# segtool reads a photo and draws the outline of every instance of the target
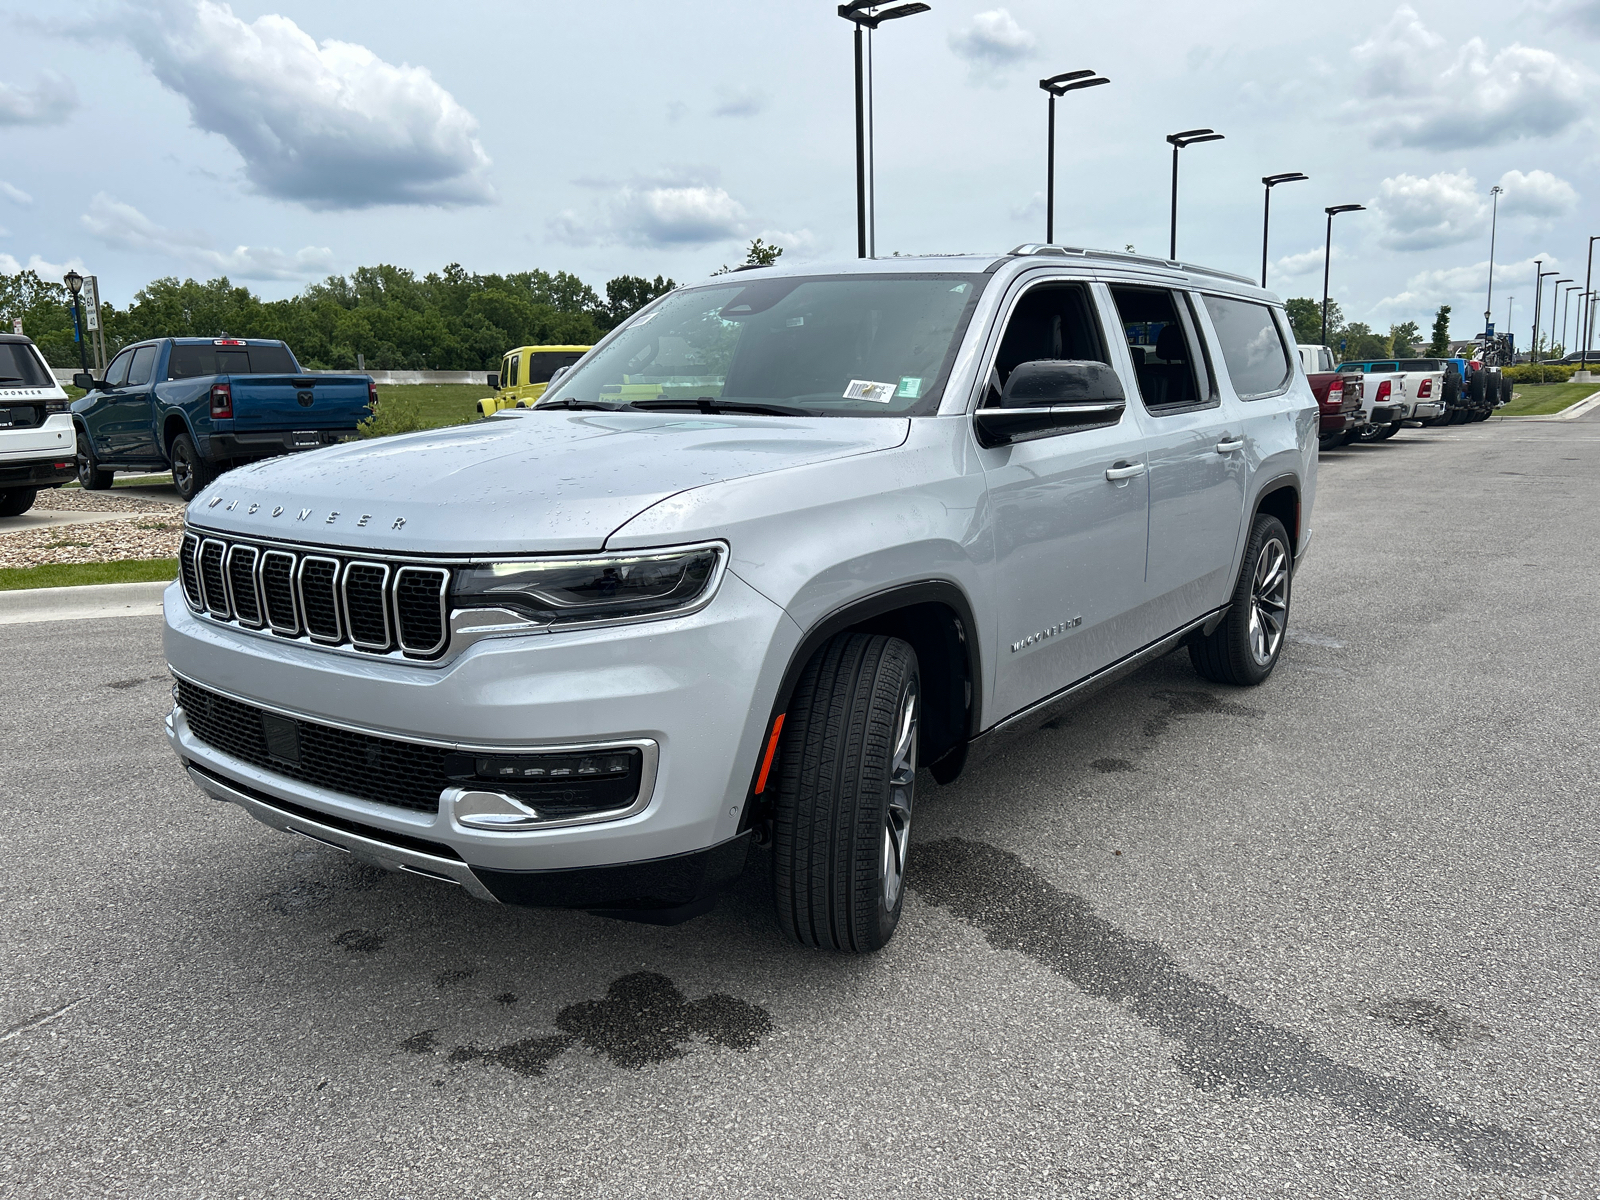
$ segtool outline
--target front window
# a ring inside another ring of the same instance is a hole
[[[630,322],[613,340],[544,395],[539,407],[570,405],[857,416],[934,413],[986,275],[929,273],[772,278],[732,281],[678,291]]]

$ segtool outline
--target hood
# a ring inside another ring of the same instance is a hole
[[[768,416],[526,411],[460,426],[343,445],[271,459],[225,473],[190,504],[189,520],[198,526],[222,532],[352,548],[422,554],[476,554],[590,551],[602,549],[608,536],[638,513],[677,492],[719,482],[899,446],[910,432],[908,418],[793,418]]]

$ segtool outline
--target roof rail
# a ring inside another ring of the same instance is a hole
[[[1202,266],[1147,256],[1128,251],[1100,250],[1065,246],[1057,244],[1025,243],[1009,251],[1009,256],[1031,257],[1036,256],[1096,258],[1222,278],[1255,286],[1255,279],[1238,274]]]

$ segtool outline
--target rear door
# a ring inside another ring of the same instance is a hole
[[[1143,595],[1148,484],[1140,455],[1140,433],[1132,411],[1131,380],[1123,379],[1131,404],[1115,427],[1065,432],[978,452],[984,467],[995,547],[995,604],[999,619],[994,712],[1009,716],[1139,647],[1134,614]],[[1099,308],[1086,282],[1047,278],[1028,287],[1013,302],[991,363],[986,404],[993,404],[1011,371],[1022,362],[1053,359],[1094,360],[1112,365]]]
[[[1226,602],[1233,582],[1233,560],[1243,514],[1247,476],[1241,416],[1220,391],[1210,353],[1201,338],[1190,294],[1156,286],[1114,284],[1110,289],[1132,357],[1149,472],[1150,506],[1143,640],[1152,642]]]

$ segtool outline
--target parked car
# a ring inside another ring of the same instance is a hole
[[[81,373],[73,381],[89,393],[72,406],[77,432],[78,479],[86,490],[109,488],[118,469],[171,470],[175,488],[184,499],[193,499],[219,472],[246,462],[327,445],[354,436],[376,400],[376,388],[369,375],[314,374],[303,371],[285,342],[268,340],[225,338],[165,338],[141,343],[117,353],[101,380]]]
[[[1359,389],[1351,389],[1347,394],[1344,377],[1338,373],[1332,349],[1322,345],[1299,344],[1296,348],[1302,367],[1319,405],[1319,447],[1327,450],[1344,443],[1346,434],[1362,425]]]
[[[1412,415],[1412,404],[1406,394],[1404,380],[1400,372],[1398,359],[1372,361],[1350,361],[1339,364],[1338,370],[1345,378],[1347,391],[1354,388],[1359,399],[1361,416],[1360,423],[1345,435],[1345,442],[1372,442],[1392,437]]]
[[[0,517],[17,517],[32,508],[39,490],[59,486],[75,477],[74,439],[69,400],[34,343],[24,335],[0,333]]]
[[[613,331],[537,405],[463,426],[314,451],[223,477],[189,506],[179,579],[165,594],[165,654],[177,681],[167,736],[194,784],[269,824],[502,903],[571,907],[668,924],[697,914],[743,871],[752,842],[766,846],[778,924],[797,942],[858,953],[883,946],[899,922],[920,767],[942,784],[1110,681],[1182,645],[1201,677],[1231,686],[1261,683],[1280,659],[1295,570],[1311,543],[1319,416],[1280,303],[1245,278],[1131,255],[1024,246],[1006,255],[910,258],[757,269],[671,292]],[[643,377],[657,394],[625,401],[616,389]]]
[[[1449,407],[1446,398],[1446,382],[1448,373],[1445,360],[1418,358],[1398,360],[1403,392],[1411,403],[1410,420],[1423,425],[1433,425],[1448,413]]]
[[[543,394],[554,376],[577,362],[592,347],[573,345],[521,346],[506,353],[503,358],[500,372],[489,376],[487,382],[496,394],[478,401],[478,411],[483,417],[506,408],[531,407]]]
[[[1457,384],[1447,392],[1450,409],[1440,423],[1459,424],[1485,420],[1496,406],[1509,400],[1509,394],[1503,401],[1500,396],[1502,376],[1498,368],[1488,370],[1481,361],[1454,358],[1443,360],[1453,372]]]

